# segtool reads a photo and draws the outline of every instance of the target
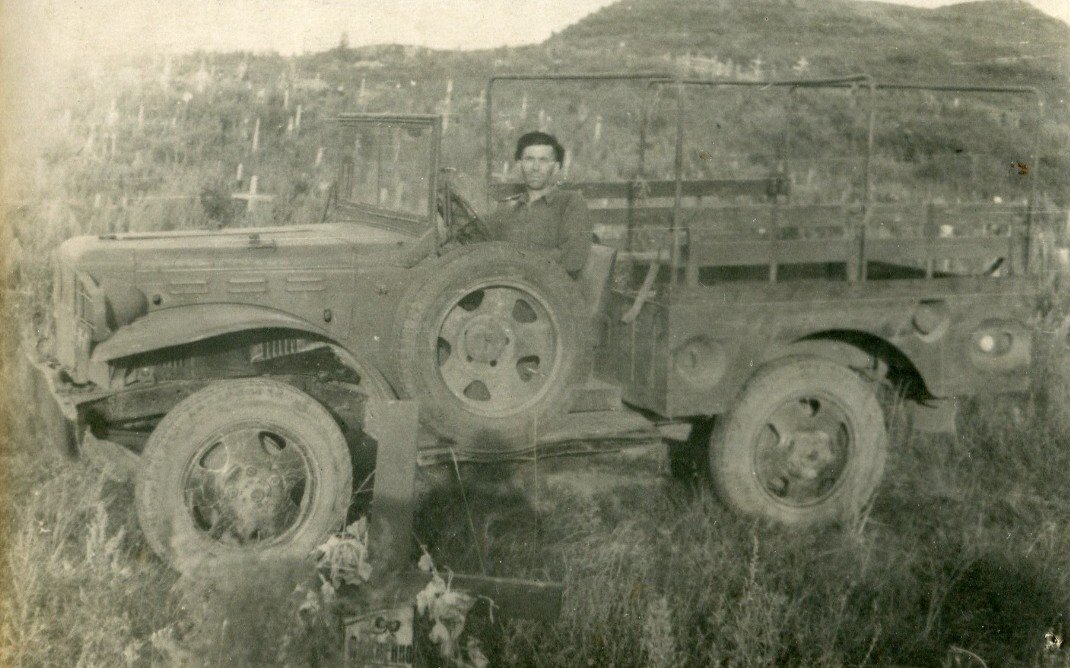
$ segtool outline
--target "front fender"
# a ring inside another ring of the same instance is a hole
[[[106,340],[96,345],[90,356],[91,362],[103,362],[160,349],[204,340],[226,334],[255,329],[277,328],[301,331],[327,339],[331,338],[327,331],[305,320],[281,311],[258,306],[238,304],[204,304],[171,308],[152,312],[121,328]]]

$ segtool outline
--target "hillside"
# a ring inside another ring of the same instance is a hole
[[[914,164],[885,177],[886,190],[901,193],[922,184],[931,197],[933,184],[948,183],[943,195],[975,197],[1010,192],[997,169],[1030,154],[1034,136],[1048,149],[1041,153],[1040,190],[1064,206],[1069,200],[1070,151],[1049,149],[1070,145],[1070,26],[1015,0],[967,2],[933,10],[854,0],[622,0],[588,16],[540,45],[479,52],[408,51],[396,46],[367,47],[301,59],[301,68],[330,73],[351,88],[384,77],[391,84],[369,104],[376,110],[442,111],[441,100],[427,100],[425,86],[454,80],[452,113],[457,117],[447,139],[448,160],[471,178],[465,185],[479,195],[482,158],[482,107],[477,103],[488,76],[504,72],[656,71],[706,79],[812,78],[867,72],[882,81],[1035,87],[1041,90],[1046,104],[1039,115],[1034,100],[966,95],[892,95],[878,120],[877,151]],[[747,164],[766,169],[776,159],[842,160],[859,155],[859,120],[844,109],[846,101],[824,98],[789,112],[781,95],[719,97],[717,122],[733,131],[716,137],[705,127],[693,127],[690,140],[720,154],[736,156],[724,164],[731,171]],[[617,178],[633,173],[638,104],[619,90],[502,86],[497,104],[507,104],[511,96],[530,97],[531,116],[512,108],[495,138],[495,165],[506,157],[512,126],[543,124],[563,134],[576,149],[576,178]],[[782,142],[781,130],[788,112],[802,115],[793,121],[801,139],[790,157],[771,147]],[[600,147],[589,146],[595,116],[605,116],[605,137]],[[842,175],[818,174],[819,188],[842,188]],[[920,163],[945,160],[944,152],[969,169]],[[990,182],[967,194],[960,191],[980,175]],[[711,174],[712,164],[694,164],[694,174]],[[655,166],[662,144],[672,141],[653,141]],[[662,170],[672,161],[660,151]]]
[[[255,222],[274,224],[317,219],[334,169],[334,117],[341,111],[447,113],[444,153],[462,189],[483,203],[485,88],[488,76],[505,72],[666,71],[708,80],[825,77],[865,71],[880,79],[1039,86],[1047,101],[1040,116],[1031,101],[970,97],[907,95],[880,118],[875,148],[896,163],[885,170],[877,195],[898,198],[1022,196],[1006,187],[1008,165],[1029,157],[1035,133],[1044,149],[1038,174],[1040,192],[1060,209],[1070,205],[1070,91],[1070,27],[1018,1],[969,2],[932,11],[890,4],[831,0],[623,0],[585,18],[540,45],[469,52],[438,51],[401,45],[361,46],[298,56],[196,53],[85,68],[40,89],[53,95],[43,112],[15,119],[26,148],[10,158],[5,199],[21,203],[15,227],[44,227],[56,240],[79,230],[153,229],[230,223],[240,211],[228,195],[248,188],[251,174],[258,175],[260,191],[276,196],[272,205],[257,208]],[[797,94],[795,103],[772,91],[758,103],[742,94],[718,99],[714,118],[700,117],[689,133],[688,174],[721,176],[748,168],[757,176],[786,160],[816,199],[858,198],[857,166],[864,138],[863,110],[847,92],[824,99]],[[495,174],[509,165],[510,144],[519,130],[541,125],[561,135],[571,149],[573,179],[633,177],[635,169],[640,103],[625,91],[594,87],[551,91],[503,87],[496,99]],[[655,119],[646,176],[665,177],[673,140],[664,119]],[[983,175],[997,185],[979,185]],[[720,160],[700,159],[704,151]]]
[[[748,66],[759,57],[767,74],[789,76],[802,57],[809,63],[808,72],[816,76],[833,76],[865,71],[881,79],[953,81],[957,83],[1012,84],[1066,87],[1070,73],[1070,26],[1022,2],[1007,0],[968,2],[930,10],[886,3],[839,0],[622,0],[589,16],[549,40],[548,45],[585,53],[623,52],[627,58],[636,59],[692,53]]]

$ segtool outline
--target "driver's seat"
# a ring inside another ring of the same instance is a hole
[[[595,242],[591,246],[586,261],[577,278],[577,282],[588,308],[588,314],[595,319],[603,310],[607,297],[609,285],[617,252],[614,248]]]

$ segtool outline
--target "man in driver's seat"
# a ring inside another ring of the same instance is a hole
[[[510,242],[525,247],[532,247],[547,251],[574,279],[584,266],[591,246],[592,232],[585,201],[579,192],[558,189],[558,176],[564,160],[565,150],[553,135],[535,130],[523,135],[518,140],[515,153],[524,181],[525,191],[501,201],[498,208],[484,219],[486,231],[490,239]]]

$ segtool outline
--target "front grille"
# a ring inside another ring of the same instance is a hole
[[[251,355],[251,360],[253,363],[264,362],[291,355],[301,352],[305,341],[300,339],[276,339],[263,342],[253,348]]]
[[[93,298],[89,291],[87,281],[78,277],[75,283],[74,296],[74,315],[79,324],[83,325],[90,334],[95,334],[95,330],[93,322],[94,311],[93,308]]]
[[[68,372],[77,383],[87,381],[88,362],[92,341],[99,339],[99,311],[103,301],[99,289],[91,277],[78,273],[59,262],[54,277],[56,284],[54,299],[56,340],[55,352],[57,360]]]
[[[55,330],[55,354],[59,362],[69,369],[73,369],[76,361],[75,342],[76,321],[74,305],[76,286],[76,280],[74,271],[58,262],[54,272],[54,286],[53,299]]]

